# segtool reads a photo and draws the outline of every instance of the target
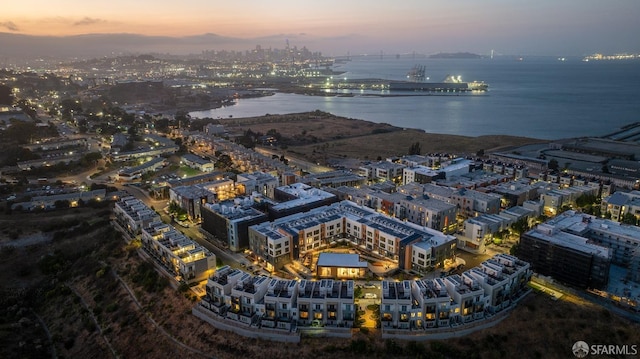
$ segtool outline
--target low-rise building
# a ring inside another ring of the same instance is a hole
[[[266,173],[260,172],[252,172],[254,173],[242,174],[237,174],[236,185],[239,194],[250,195],[255,192],[260,194],[270,199],[274,199],[274,192],[276,187],[278,187],[278,178]]]
[[[415,325],[418,329],[423,328],[450,327],[451,304],[452,300],[448,292],[443,278],[436,278],[429,280],[425,279],[421,280],[416,280],[412,282],[412,293],[417,305],[420,310],[418,313],[423,313],[423,315],[418,315],[415,321]]]
[[[331,279],[323,279],[318,281],[308,280],[301,280],[299,284],[297,303],[297,324],[301,326],[330,326],[351,327],[355,319],[356,309],[354,303],[354,285],[353,281],[335,281]]]
[[[329,253],[320,253],[317,260],[316,269],[317,276],[321,278],[351,279],[362,278],[364,277],[368,266],[366,261],[360,261],[359,254]]]
[[[191,168],[196,169],[202,172],[212,172],[214,169],[214,163],[211,161],[200,157],[190,153],[182,156],[180,161]]]
[[[260,305],[263,301],[269,285],[269,278],[265,276],[254,276],[248,273],[244,273],[236,282],[232,289],[227,303],[229,308],[226,313],[227,318],[237,321],[246,325],[255,325],[259,324],[259,320],[264,316],[264,305]]]
[[[159,222],[153,222],[142,229],[141,240],[144,249],[165,266],[175,275],[177,279],[187,283],[191,283],[207,279],[212,272],[216,265],[216,259],[215,255],[205,248],[185,236],[170,225]]]
[[[140,234],[142,229],[151,223],[160,221],[160,216],[135,197],[130,196],[128,197],[124,197],[115,203],[114,210],[113,209],[116,222],[125,230],[130,234],[134,236]]]
[[[295,323],[297,316],[297,312],[298,280],[287,280],[271,277],[269,281],[267,292],[264,296],[264,314],[260,320],[262,327],[282,329],[290,331]]]
[[[484,291],[479,282],[466,271],[462,275],[454,274],[444,278],[444,282],[451,297],[452,314],[451,318],[453,322],[464,323],[483,318],[485,306]]]
[[[381,324],[383,328],[411,329],[412,324],[417,318],[411,316],[413,307],[411,281],[407,280],[399,282],[383,280],[381,284],[382,288],[382,299],[380,307],[380,314]],[[412,325],[415,327],[415,323]]]

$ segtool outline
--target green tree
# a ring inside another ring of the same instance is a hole
[[[408,152],[409,155],[420,155],[421,151],[421,146],[419,142],[416,142],[412,144],[411,145]]]
[[[638,221],[636,217],[631,213],[625,213],[622,217],[620,222],[625,224],[636,225],[638,224]]]
[[[215,164],[215,167],[222,170],[228,170],[232,168],[233,166],[233,162],[230,156],[226,154],[223,154],[218,157],[218,159]]]
[[[526,218],[522,218],[512,224],[511,229],[516,233],[519,235],[529,230],[530,226],[529,228],[528,219]]]
[[[558,170],[559,166],[558,161],[555,159],[550,159],[548,163],[548,168],[551,170]]]

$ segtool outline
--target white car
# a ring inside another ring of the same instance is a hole
[[[364,296],[365,299],[376,299],[377,297],[378,296],[374,293],[365,293]]]

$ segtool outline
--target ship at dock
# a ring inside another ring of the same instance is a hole
[[[483,92],[488,90],[488,85],[482,81],[478,81],[466,82],[462,81],[461,76],[447,75],[442,82],[426,82],[425,71],[425,65],[415,65],[407,75],[408,81],[393,81],[389,82],[389,91],[405,91],[428,92]]]

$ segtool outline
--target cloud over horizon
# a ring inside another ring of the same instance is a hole
[[[101,23],[105,23],[108,21],[107,20],[96,18],[91,18],[87,16],[84,17],[84,18],[80,20],[73,23],[74,26],[86,26]]]
[[[15,32],[20,31],[19,27],[12,21],[3,21],[5,22],[0,22],[0,28],[4,28],[10,31],[14,31]]]

